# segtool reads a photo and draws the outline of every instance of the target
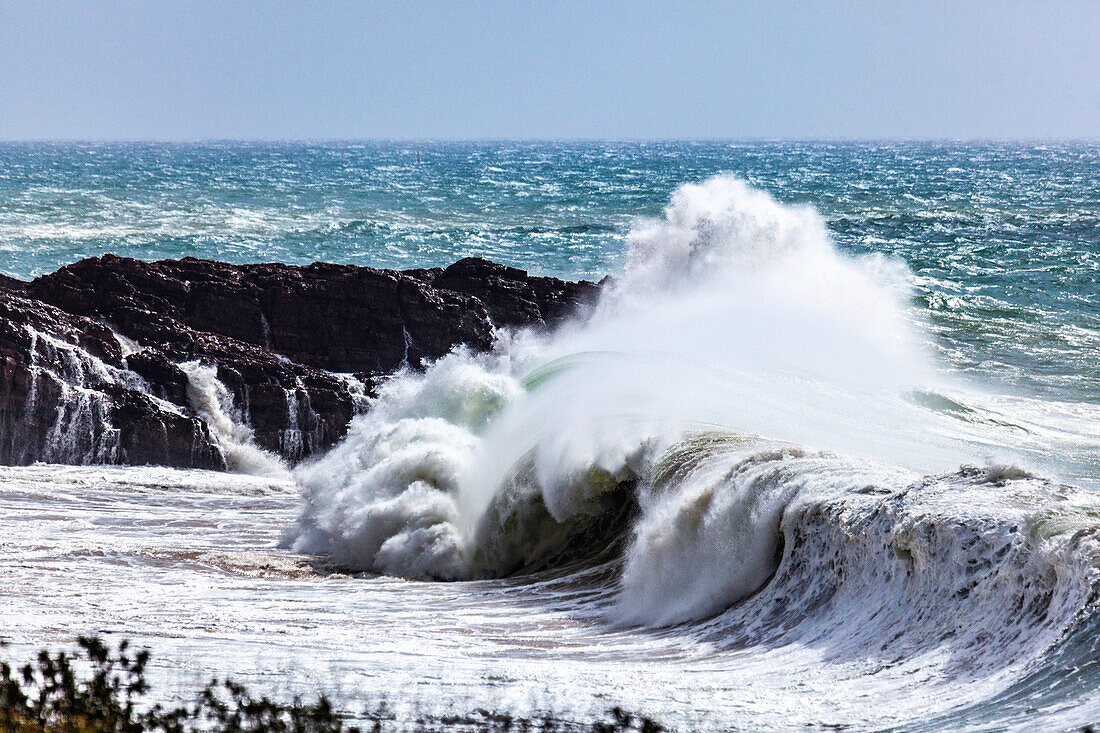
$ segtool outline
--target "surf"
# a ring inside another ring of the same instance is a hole
[[[295,472],[305,498],[302,513],[283,543],[299,552],[325,555],[352,571],[449,580],[496,577],[538,567],[585,536],[593,554],[618,542],[622,557],[613,622],[662,626],[714,615],[756,592],[776,571],[782,546],[780,523],[793,504],[823,491],[828,496],[897,491],[897,472],[910,476],[960,465],[985,438],[952,424],[913,395],[941,388],[942,379],[918,334],[907,268],[895,259],[841,254],[818,213],[808,207],[786,205],[730,176],[679,187],[660,219],[637,221],[628,237],[629,261],[592,309],[552,333],[501,331],[490,354],[457,350],[421,371],[404,370],[380,386],[366,414],[354,420],[342,445]],[[821,465],[822,450],[845,458],[845,463]],[[606,516],[630,516],[625,530]]]

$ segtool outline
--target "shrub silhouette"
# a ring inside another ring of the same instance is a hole
[[[666,730],[650,718],[633,715],[617,707],[610,711],[610,720],[581,724],[559,719],[549,714],[536,721],[480,709],[466,715],[431,718],[401,723],[388,714],[385,704],[360,716],[366,727],[348,725],[324,695],[309,704],[296,698],[289,704],[251,695],[244,686],[229,680],[213,680],[200,691],[195,704],[168,709],[144,699],[150,689],[145,673],[150,653],[145,649],[132,653],[128,641],[121,641],[114,652],[97,637],[79,637],[77,653],[39,651],[35,661],[14,670],[7,662],[0,662],[0,733],[336,733],[381,732],[390,730],[419,731],[475,730],[497,732],[555,733],[559,731],[588,731],[592,733],[618,733],[622,731],[657,733]]]

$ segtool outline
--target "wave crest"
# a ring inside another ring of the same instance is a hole
[[[492,354],[456,351],[420,372],[404,371],[382,385],[367,414],[356,418],[344,442],[297,474],[306,504],[286,542],[299,551],[323,553],[352,570],[456,580],[550,569],[612,559],[615,602],[606,608],[611,620],[625,625],[719,624],[723,640],[801,626],[805,630],[816,608],[850,597],[898,606],[878,611],[927,635],[950,618],[953,593],[1019,599],[1026,582],[1045,589],[1012,604],[1032,604],[1050,588],[1044,549],[1008,538],[1011,511],[975,519],[943,486],[986,497],[987,490],[1041,485],[1030,473],[1006,466],[974,474],[966,470],[920,484],[913,467],[958,465],[977,443],[967,442],[985,425],[913,397],[930,393],[930,360],[918,344],[904,267],[878,258],[852,258],[837,252],[820,217],[811,208],[786,206],[734,179],[721,177],[677,190],[662,220],[639,223],[630,235],[631,262],[590,314],[549,334],[500,332]],[[973,583],[953,574],[952,557],[978,564],[989,579]],[[937,600],[916,604],[915,588]],[[951,581],[933,590],[937,574]],[[1003,618],[992,607],[976,612]]]

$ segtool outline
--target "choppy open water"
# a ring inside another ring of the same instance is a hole
[[[26,278],[107,250],[149,259],[190,255],[238,261],[330,261],[401,267],[444,264],[469,253],[565,278],[616,276],[597,308],[555,334],[502,334],[492,355],[452,354],[424,372],[390,379],[344,443],[314,464],[274,478],[149,469],[38,466],[0,471],[1,625],[16,654],[96,629],[150,644],[166,689],[181,695],[214,671],[282,692],[328,691],[344,701],[390,697],[409,715],[485,706],[525,713],[548,708],[579,719],[618,703],[684,729],[848,726],[921,730],[1066,728],[1100,718],[1096,587],[1100,536],[1100,147],[1092,144],[414,144],[248,145],[0,145],[0,271]]]

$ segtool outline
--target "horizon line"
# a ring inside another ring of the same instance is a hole
[[[1075,143],[1094,144],[1100,143],[1100,137],[1041,137],[1037,136],[1005,137],[994,136],[984,137],[916,136],[824,137],[649,137],[511,137],[361,137],[206,137],[184,138],[84,138],[74,137],[44,138],[0,138],[0,144],[89,144],[195,145],[235,143],[262,144],[409,144],[514,143],[665,144],[669,143],[738,144],[796,143],[807,144],[882,144],[915,143],[987,144],[992,143],[1059,144]]]

